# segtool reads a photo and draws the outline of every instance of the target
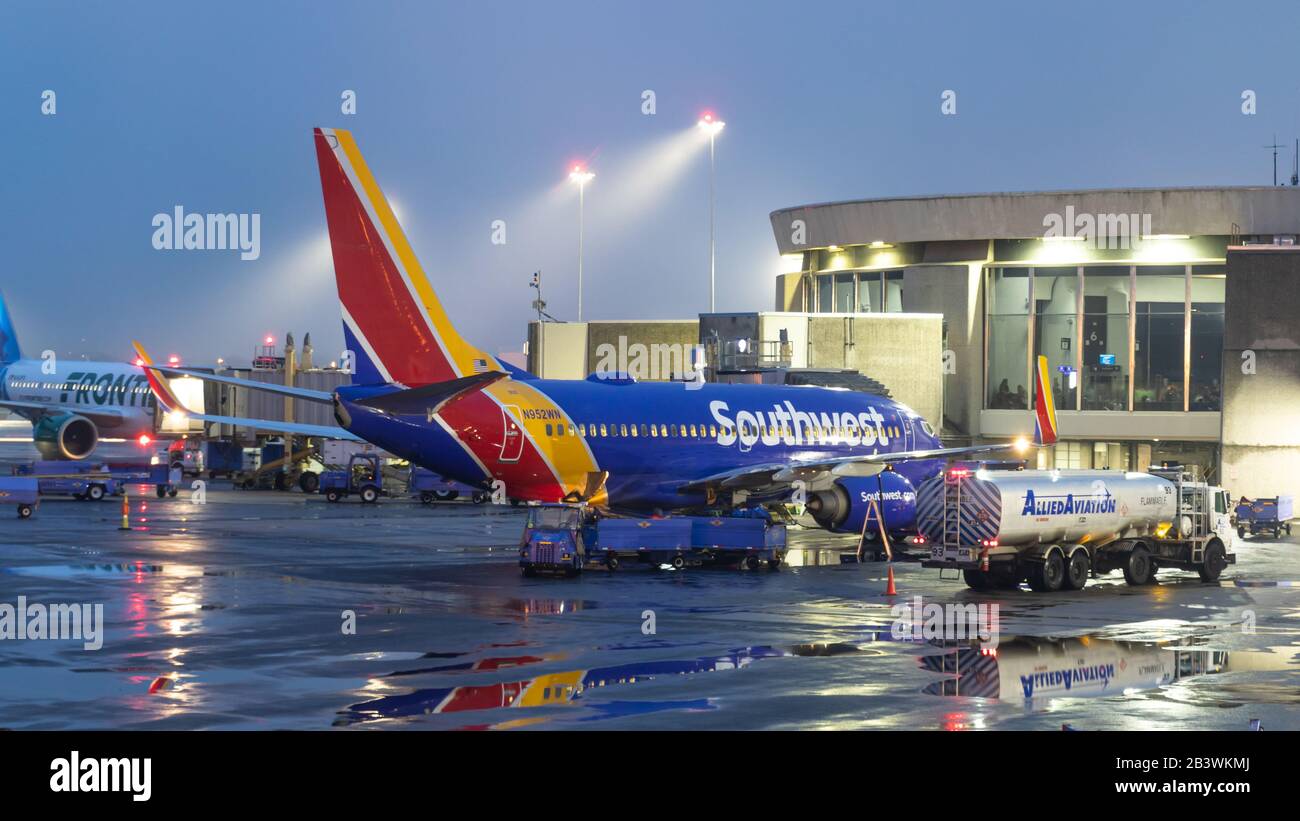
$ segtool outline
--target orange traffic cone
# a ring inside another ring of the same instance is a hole
[[[129,521],[129,501],[128,492],[124,490],[122,501],[122,508],[121,512],[122,516],[120,530],[127,531],[131,529]]]
[[[896,592],[894,570],[891,563],[888,568],[887,589],[884,595],[893,596],[897,594]]]

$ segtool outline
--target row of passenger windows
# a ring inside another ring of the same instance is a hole
[[[147,385],[143,385],[128,389],[122,386],[110,384],[101,386],[93,382],[89,383],[47,383],[28,381],[15,381],[11,383],[11,388],[23,388],[68,391],[79,390],[96,391],[104,389],[119,393],[145,393],[150,390]]]
[[[579,436],[597,438],[699,438],[716,439],[719,432],[718,425],[672,424],[586,424],[570,425],[548,423],[545,427],[546,437]],[[787,438],[795,436],[793,427],[786,425],[776,427],[765,425],[753,426],[743,423],[739,427],[739,436],[746,437],[757,436],[761,437],[776,436]],[[842,427],[827,428],[813,427],[811,431],[812,438],[838,440],[847,439],[848,428]],[[887,436],[897,438],[901,435],[899,426],[888,425],[883,427]],[[806,436],[810,429],[804,428]]]

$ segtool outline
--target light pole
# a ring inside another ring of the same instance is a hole
[[[715,249],[715,139],[717,134],[725,127],[725,123],[717,118],[710,112],[705,112],[696,124],[705,130],[709,136],[710,157],[709,188],[709,224],[710,228],[709,243],[710,267],[710,289],[709,312],[713,313],[715,309],[715,278],[716,272]]]
[[[579,164],[574,166],[569,175],[569,179],[577,184],[579,188],[579,221],[578,244],[578,282],[577,321],[582,322],[583,265],[584,206],[585,194],[585,186],[595,175]]]

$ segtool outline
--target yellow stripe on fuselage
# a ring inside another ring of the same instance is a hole
[[[578,434],[576,421],[546,395],[526,382],[506,379],[492,385],[484,390],[505,407],[516,406],[523,418],[516,418],[516,422],[524,428],[557,474],[557,479],[567,492],[585,490],[588,474],[597,471],[598,467],[582,436]],[[588,502],[595,504],[605,504],[607,500],[603,489]],[[566,425],[563,437],[554,435],[556,425]],[[546,427],[550,423],[553,435],[547,436]]]
[[[512,706],[525,707],[551,706],[570,702],[577,693],[577,689],[586,671],[577,670],[543,675],[534,679]]]
[[[475,374],[473,362],[475,358],[484,360],[490,370],[500,370],[494,358],[468,343],[458,334],[440,303],[385,197],[372,175],[350,132],[336,129],[334,133],[364,191],[365,196],[382,224],[381,228],[387,236],[410,280],[419,295],[428,316],[460,376]]]

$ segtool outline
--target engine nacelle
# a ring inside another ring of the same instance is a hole
[[[33,425],[33,441],[42,458],[49,460],[78,460],[86,458],[94,451],[98,441],[98,430],[92,421],[82,416],[68,413],[43,417],[40,421]]]
[[[837,479],[831,489],[810,493],[805,508],[819,526],[833,532],[861,533],[870,511],[870,501],[880,501],[886,526],[891,533],[913,530],[916,522],[916,492],[911,482],[899,473],[887,470],[876,477],[850,477]],[[870,531],[879,532],[875,517],[871,515]]]

